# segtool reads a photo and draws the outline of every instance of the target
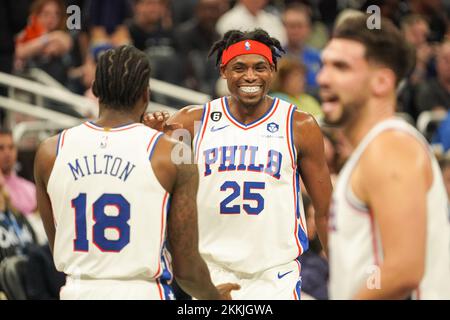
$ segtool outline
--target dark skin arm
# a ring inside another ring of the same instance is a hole
[[[295,112],[294,117],[294,139],[295,145],[298,151],[297,162],[300,173],[315,210],[315,222],[320,241],[326,254],[328,253],[328,238],[327,234],[328,226],[328,214],[332,191],[332,186],[329,172],[324,153],[324,146],[322,133],[317,123],[311,115],[303,112]]]
[[[231,299],[230,290],[240,289],[237,284],[222,284],[216,288],[213,284],[207,267],[198,250],[198,230],[196,198],[198,186],[198,170],[196,164],[185,164],[175,165],[171,159],[172,149],[178,144],[166,136],[162,136],[155,148],[155,152],[150,163],[158,179],[163,187],[172,194],[171,206],[168,221],[168,238],[172,256],[174,274],[178,284],[186,293],[199,299]]]
[[[146,125],[159,131],[162,131],[170,136],[175,129],[183,129],[188,130],[192,142],[195,132],[195,121],[200,122],[203,114],[203,106],[195,105],[191,105],[183,108],[171,116],[169,117],[168,113],[164,112],[147,113],[144,117],[143,122]]]
[[[41,216],[51,251],[53,252],[55,235],[55,222],[54,222],[52,206],[47,191],[47,185],[56,157],[56,148],[58,140],[58,136],[54,136],[42,142],[36,154],[34,165],[34,175],[36,187],[38,210]]]

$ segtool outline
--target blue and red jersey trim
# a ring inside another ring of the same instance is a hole
[[[147,147],[147,153],[149,153],[149,160],[151,160],[156,145],[159,140],[163,135],[163,133],[162,132],[158,132],[154,134],[149,143]]]
[[[256,127],[268,120],[276,111],[278,107],[280,101],[278,98],[274,98],[271,106],[262,117],[248,124],[244,124],[240,122],[233,116],[229,110],[228,98],[226,97],[222,97],[224,98],[221,98],[222,109],[225,115],[232,124],[244,130],[248,130]]]
[[[199,152],[209,120],[209,116],[211,108],[211,102],[207,103],[209,104],[204,105],[204,106],[201,123],[199,130],[194,139],[194,154],[196,158],[196,163],[198,163],[199,153]]]
[[[128,130],[139,126],[145,126],[141,123],[132,123],[123,125],[116,127],[111,128],[107,127],[102,127],[97,125],[93,122],[89,121],[82,123],[86,126],[91,129],[98,131],[117,132]]]

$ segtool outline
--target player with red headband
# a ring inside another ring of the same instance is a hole
[[[250,32],[230,31],[212,47],[210,55],[217,53],[217,62],[222,78],[226,79],[230,95],[212,101],[202,106],[187,106],[167,120],[167,124],[180,125],[194,137],[190,143],[197,161],[200,179],[197,201],[199,216],[199,246],[201,255],[207,263],[214,283],[232,282],[240,284],[241,290],[232,292],[233,299],[300,299],[301,267],[297,259],[308,247],[307,233],[300,189],[300,175],[312,200],[316,213],[316,222],[320,238],[326,250],[327,240],[327,215],[332,188],[324,155],[323,139],[319,127],[311,115],[296,110],[296,106],[282,100],[267,95],[276,71],[277,59],[283,50],[278,40],[270,37],[266,31],[258,29]],[[146,116],[146,123],[152,126],[164,127],[162,117],[154,114]]]

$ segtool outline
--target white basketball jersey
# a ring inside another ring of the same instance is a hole
[[[308,244],[296,161],[297,153],[293,144],[292,120],[296,107],[276,98],[267,113],[252,123],[245,125],[236,120],[230,112],[227,98],[220,98],[205,105],[201,125],[194,139],[194,148],[199,170],[200,181],[198,194],[199,248],[204,259],[227,269],[248,274],[257,272],[292,261],[308,248]]]
[[[400,119],[389,119],[378,124],[364,137],[351,156],[340,173],[334,192],[330,211],[329,228],[330,276],[330,299],[351,299],[364,285],[375,289],[377,285],[378,267],[383,259],[382,246],[378,227],[370,210],[362,201],[358,200],[352,191],[350,179],[353,171],[363,153],[369,144],[381,133],[387,130],[401,131],[410,134],[424,145],[429,150],[428,144],[416,129]],[[438,163],[430,151],[429,154],[432,161],[433,183],[427,194],[427,228],[425,273],[419,287],[411,296],[415,299],[450,299],[450,224],[448,218],[447,197]]]
[[[78,126],[64,131],[60,135],[56,159],[47,187],[53,209],[56,228],[56,235],[54,249],[54,258],[57,269],[76,279],[110,279],[171,280],[170,257],[165,249],[165,234],[169,195],[160,184],[151,168],[150,160],[155,144],[162,134],[141,124],[136,123],[107,130],[88,121]]]

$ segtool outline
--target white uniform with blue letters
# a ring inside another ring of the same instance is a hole
[[[216,285],[225,282],[238,282],[241,286],[241,290],[231,292],[234,299],[298,299],[300,295],[300,265],[296,259],[307,249],[308,245],[297,167],[297,152],[293,144],[292,120],[296,107],[275,97],[267,113],[255,122],[245,125],[236,120],[229,111],[227,97],[212,101],[205,105],[201,125],[196,134],[193,144],[198,165],[200,179],[198,195],[199,244],[200,252],[210,268],[212,279]]]
[[[450,299],[450,225],[448,219],[448,201],[445,188],[439,166],[429,147],[427,142],[417,130],[402,120],[392,118],[379,123],[370,130],[357,147],[341,171],[333,194],[329,222],[329,243],[330,277],[329,291],[331,299],[351,299],[364,285],[377,291],[380,276],[379,267],[383,261],[383,249],[379,229],[373,213],[367,205],[356,197],[351,187],[351,178],[355,168],[368,145],[382,133],[390,130],[402,132],[412,136],[424,146],[429,154],[433,173],[433,182],[427,194],[425,272],[418,288],[411,293],[411,299]]]
[[[172,278],[170,267],[170,256],[165,248],[167,211],[170,196],[160,184],[154,173],[149,160],[161,133],[137,123],[110,129],[99,127],[92,123],[86,122],[78,126],[64,131],[60,134],[55,163],[49,179],[47,190],[52,204],[56,229],[54,249],[54,259],[57,269],[68,275],[66,286],[61,291],[61,299],[169,299],[173,296],[168,285]]]

